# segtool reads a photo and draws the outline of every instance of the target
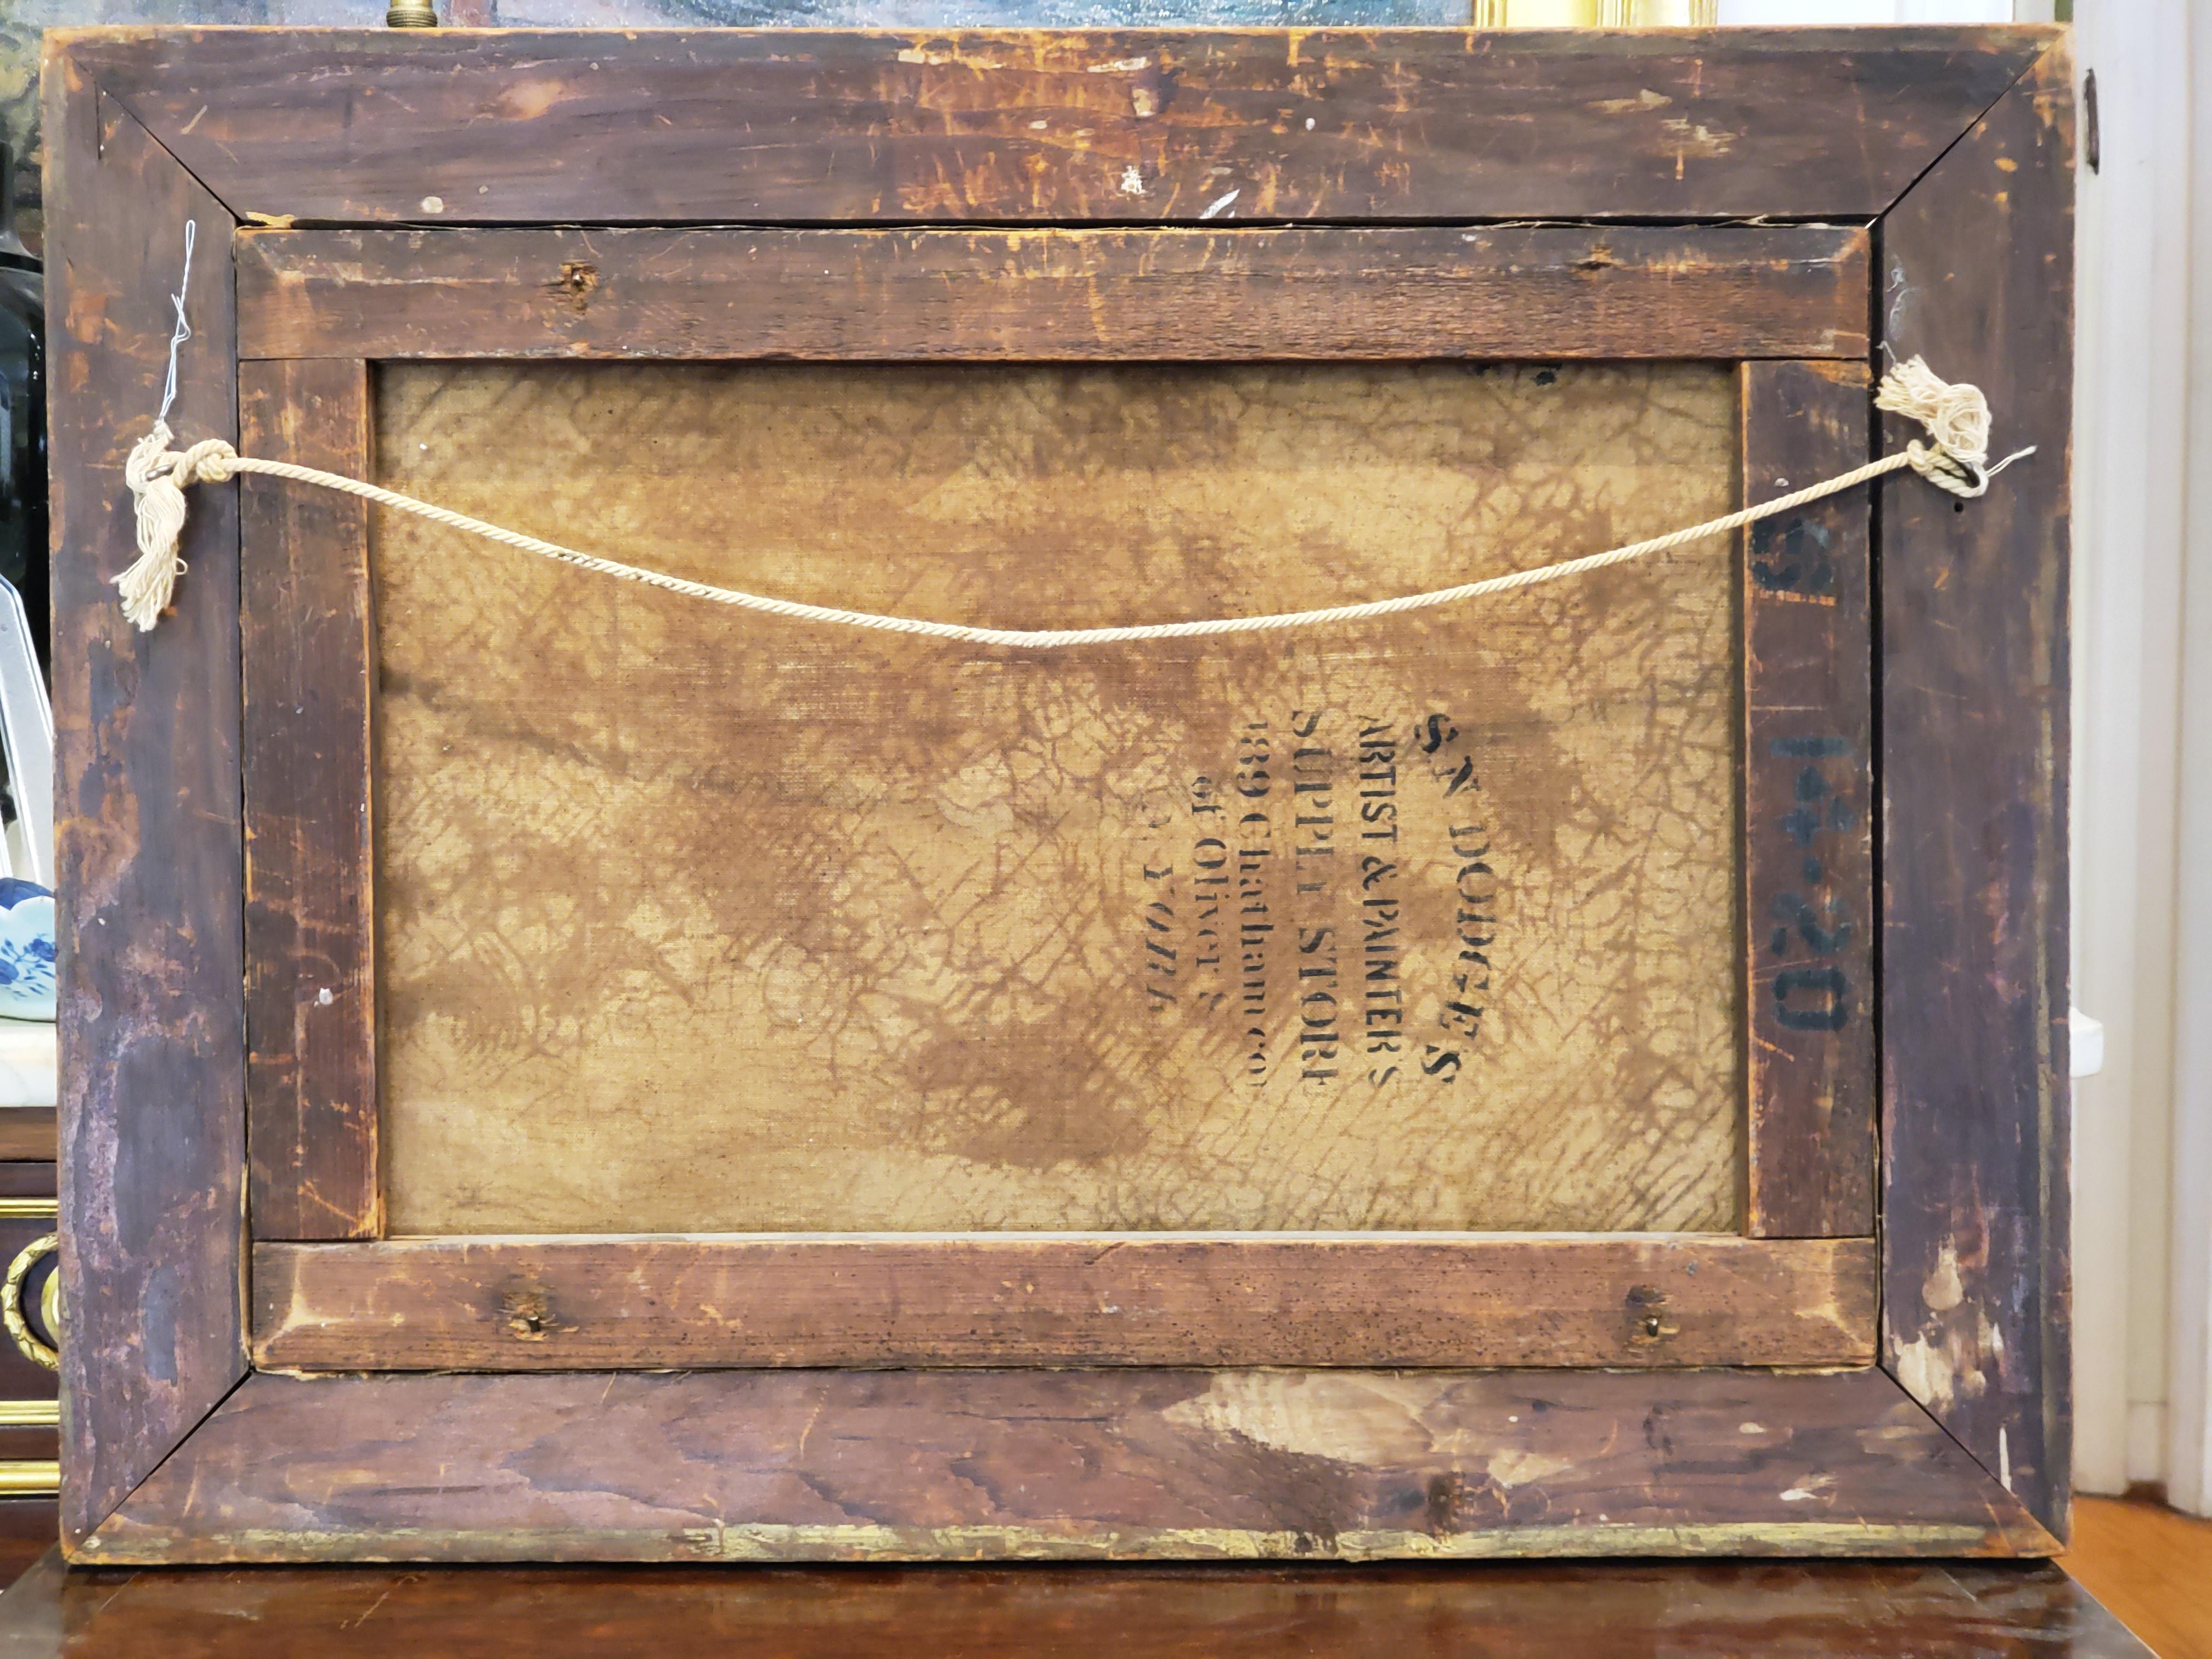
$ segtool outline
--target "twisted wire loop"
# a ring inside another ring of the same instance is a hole
[[[1287,613],[1051,630],[1005,629],[825,607],[695,582],[584,553],[355,479],[298,465],[243,457],[222,439],[209,439],[173,452],[170,429],[161,418],[130,453],[125,477],[136,498],[139,559],[116,580],[126,617],[143,631],[155,628],[186,566],[176,550],[186,517],[185,489],[249,472],[331,489],[586,570],[715,603],[795,620],[986,645],[1042,648],[1278,631],[1407,613],[1567,578],[1726,534],[1908,467],[1937,487],[1967,499],[1985,494],[1990,476],[2034,451],[2024,448],[1993,466],[1987,465],[1991,419],[1984,395],[1972,385],[1945,383],[1917,356],[1884,375],[1875,406],[1913,417],[1925,427],[1929,442],[1911,441],[1905,450],[1783,496],[1669,534],[1542,567],[1424,592]]]

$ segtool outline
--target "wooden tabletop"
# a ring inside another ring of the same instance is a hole
[[[338,1568],[67,1571],[50,1553],[0,1600],[0,1657],[246,1659],[419,1659],[713,1654],[794,1659],[1015,1659],[1127,1653],[1155,1659],[1314,1659],[1339,1655],[1550,1659],[1856,1656],[2135,1659],[2151,1653],[2057,1569],[2046,1564],[1570,1564],[1431,1566],[752,1568]]]

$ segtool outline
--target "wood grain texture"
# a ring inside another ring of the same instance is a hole
[[[65,1572],[51,1555],[9,1594],[0,1650],[9,1659],[387,1659],[394,1652],[489,1659],[623,1659],[643,1652],[681,1659],[757,1652],[787,1659],[890,1659],[957,1654],[963,1659],[1079,1659],[1103,1651],[1164,1659],[1362,1659],[1383,1652],[1436,1659],[1645,1659],[1674,1654],[1730,1659],[2152,1659],[2148,1650],[2056,1565],[1961,1562],[1687,1562],[1024,1565],[847,1568],[488,1567],[447,1572],[391,1566]]]
[[[1207,21],[1216,27],[1316,27],[1465,26],[1470,15],[1468,0],[1205,0],[1201,10],[1181,0],[977,0],[963,13],[971,27],[1171,26]],[[747,26],[853,28],[907,23],[902,0],[760,0],[742,14],[703,14],[693,0],[532,0],[527,20],[536,27],[665,28],[741,21]],[[69,0],[12,0],[9,15],[16,27],[0,31],[0,124],[15,158],[18,220],[35,226],[38,190],[37,64],[42,29],[79,23],[83,13]],[[263,24],[363,26],[377,16],[332,0],[179,0],[161,13],[168,21],[204,25]],[[453,27],[498,27],[521,21],[502,0],[447,0],[439,11],[442,23]]]
[[[562,33],[443,30],[428,40],[398,33],[102,30],[63,34],[71,53],[240,216],[347,222],[1175,222],[1306,219],[1870,217],[1886,208],[2055,36],[2047,27],[1859,31],[1813,29],[1632,33],[1395,31]]]
[[[930,1238],[398,1240],[357,1247],[256,1243],[253,1273],[254,1360],[264,1369],[558,1370],[725,1366],[1236,1365],[1274,1364],[1385,1366],[1871,1364],[1878,1260],[1873,1240],[1754,1241],[1733,1237],[1465,1238],[1403,1234],[1306,1239],[1251,1236]]]
[[[382,1228],[377,1148],[375,969],[372,883],[371,736],[373,641],[366,505],[347,496],[258,476],[240,481],[248,1048],[246,1096],[251,1226],[258,1239],[374,1238]],[[240,446],[249,454],[363,477],[371,463],[368,365],[356,359],[240,365]]]
[[[2171,1659],[2212,1654],[2212,1600],[2203,1588],[2212,1582],[2212,1518],[2185,1516],[2155,1502],[2081,1494],[2075,1499],[2065,1569],[2118,1618]]]
[[[55,1553],[57,1535],[56,1505],[52,1498],[0,1498],[0,1584],[9,1589],[42,1558]],[[13,1659],[22,1649],[22,1638],[17,1635],[27,1609],[9,1606],[0,1615],[0,1654]]]
[[[1869,580],[1869,492],[1861,489],[1752,529],[1742,567],[1746,724],[1742,864],[1747,951],[1745,1019],[1749,1103],[1745,1225],[1754,1237],[1821,1237],[1870,1234],[1875,1222],[1875,1114],[1871,660]],[[1747,364],[1740,392],[1747,506],[1863,465],[1869,454],[1871,393],[1864,364]]]
[[[1884,1361],[1909,1390],[2054,1531],[2065,1530],[2069,1466],[2067,903],[2068,605],[2072,159],[2069,60],[2055,49],[1905,199],[1882,226],[1884,331],[1898,357],[1923,352],[1942,375],[1982,386],[1994,411],[1997,452],[2039,445],[1978,501],[1957,504],[1906,473],[1883,487],[1880,691],[1883,783]],[[1892,421],[1885,444],[1899,447],[1909,434]]]
[[[0,1107],[0,1161],[29,1160],[52,1164],[58,1157],[58,1136],[57,1108],[52,1107]]]
[[[386,1200],[396,1233],[1218,1230],[1735,1231],[1739,1178],[1734,591],[1727,543],[1435,612],[1303,633],[1048,652],[981,648],[757,617],[574,571],[408,519],[378,526],[380,876]],[[595,366],[387,367],[379,385],[379,477],[404,492],[692,578],[873,611],[1025,626],[1262,612],[1435,587],[1662,533],[1734,505],[1735,376],[1720,366]]]
[[[54,621],[63,1255],[70,1320],[63,1359],[64,1534],[80,1539],[216,1405],[242,1372],[243,1040],[239,745],[238,524],[232,492],[210,489],[196,504],[180,550],[191,567],[157,634],[138,635],[122,618],[109,580],[135,559],[132,514],[121,467],[159,396],[186,220],[200,224],[193,283],[195,337],[183,347],[173,426],[184,438],[236,437],[228,216],[124,110],[100,96],[66,50],[46,58],[47,241]]]
[[[1216,230],[246,230],[238,239],[241,356],[981,359],[1674,358],[1864,357],[1870,296],[1868,233],[1852,227],[1505,227]]]
[[[2005,93],[2051,35],[1901,32],[1845,47],[1838,36],[1607,37],[1590,67],[1581,41],[1455,35],[76,37],[47,72],[54,190],[64,1079],[62,1109],[74,1313],[89,1336],[71,1348],[64,1541],[80,1559],[325,1558],[387,1552],[635,1559],[1770,1550],[2047,1553],[2064,1523],[2063,484],[2043,481],[1955,521],[1887,490],[1899,536],[1878,586],[1885,795],[1887,1352],[1894,1376],[1190,1371],[575,1373],[244,1380],[239,1344],[244,1087],[234,567],[221,499],[201,504],[179,611],[150,642],[125,634],[102,579],[128,560],[117,463],[157,374],[184,213],[206,214],[185,435],[227,431],[232,337],[220,210],[321,203],[343,221],[1190,222],[1228,216],[1863,217],[1911,191],[1879,233],[1885,343],[1983,386],[2055,448],[2065,422],[2064,64],[2046,60]],[[672,776],[626,744],[678,710],[757,767],[745,674],[787,674],[770,647],[678,674],[654,612],[524,610],[538,702],[468,701],[475,688],[418,680],[426,718],[589,781]],[[988,1043],[933,1045],[923,1103],[951,1154],[927,1173],[1115,1147],[1128,1125],[1080,1091],[1011,1117],[971,1082]],[[584,915],[512,903],[487,935],[526,964],[574,939],[631,949],[603,982],[623,998],[699,982],[690,969],[728,933],[644,905]],[[1703,1110],[1607,1197],[1616,1218],[1715,1203]],[[1617,1036],[1735,1028],[1680,1022],[1634,997],[1594,1037],[1662,1085],[1727,1099],[1697,1061]],[[1697,743],[1648,772],[1662,832],[1601,822],[1650,854],[1656,882],[1704,853],[1711,825],[1669,793]],[[611,706],[643,718],[608,734],[559,720],[564,674],[613,640],[637,651]],[[1048,605],[1043,532],[966,577],[969,599]],[[1636,592],[1614,617],[1633,637],[1703,646],[1701,597]],[[944,941],[912,905],[878,905],[874,939],[934,990]],[[1010,793],[994,776],[939,794],[928,846],[985,835]],[[654,842],[586,833],[605,803],[587,790],[527,797],[589,857]],[[1141,565],[1196,600],[1236,597],[1242,574],[1176,525],[1213,586],[1167,561]],[[837,1036],[875,1021],[863,1060],[907,1056],[911,1009],[851,1002]],[[896,596],[932,598],[931,536],[871,565]],[[1461,1204],[1472,1159],[1426,1192],[1379,1182],[1348,1207]],[[1260,1170],[1255,1212],[1327,1189],[1279,1181],[1263,1136],[1223,1166]],[[1052,715],[1033,732],[1042,770],[1104,776]],[[1279,534],[1280,562],[1333,589],[1364,567]],[[880,1123],[864,1122],[814,1167],[872,1174]],[[1437,1140],[1396,1120],[1344,1138],[1421,1155]],[[821,856],[785,892],[807,915],[848,894],[821,881]],[[657,832],[687,820],[680,795],[617,803]],[[925,687],[877,724],[971,712]],[[690,1103],[635,1091],[615,1098],[626,1125]],[[1581,529],[1614,528],[1603,490],[1568,494]],[[463,591],[513,645],[512,593]],[[988,1054],[1025,1085],[1059,1051]],[[1667,720],[1702,718],[1704,685],[1656,700]],[[741,964],[811,1012],[817,986]],[[1631,879],[1610,890],[1635,918],[1657,887]],[[645,492],[658,524],[692,495]],[[720,1020],[720,1042],[751,1049],[755,1030]]]
[[[57,1193],[57,1166],[50,1157],[46,1160],[0,1161],[0,1196],[18,1197],[50,1197]]]
[[[1389,1556],[2045,1553],[2054,1542],[1880,1370],[1818,1374],[1757,1372],[745,1371],[318,1378],[258,1372],[118,1512],[80,1559],[204,1563],[360,1559],[732,1561],[1043,1559],[1370,1559]]]

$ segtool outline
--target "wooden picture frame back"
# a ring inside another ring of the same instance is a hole
[[[1759,837],[1804,774],[1860,742],[1828,870],[1880,896],[1881,980],[1868,916],[1844,960],[1745,965],[1753,1017],[1792,965],[1864,984],[1882,1044],[1755,1048],[1745,1248],[1850,1249],[1873,1223],[1875,1078],[1881,1085],[1880,1364],[1808,1376],[1762,1369],[1528,1371],[746,1370],[295,1376],[256,1365],[360,1358],[341,1330],[289,1325],[264,1290],[379,1239],[367,908],[368,799],[322,828],[246,838],[244,825],[355,776],[373,721],[371,618],[328,550],[366,545],[357,511],[259,486],[242,492],[257,567],[240,611],[240,520],[224,490],[196,501],[178,610],[150,636],[125,628],[106,581],[132,551],[119,460],[152,411],[185,218],[249,227],[219,282],[197,283],[179,426],[351,471],[362,464],[368,360],[423,349],[409,260],[498,354],[760,349],[758,289],[653,281],[638,253],[738,235],[797,258],[811,237],[869,237],[884,282],[919,297],[869,323],[878,352],[1122,355],[1150,327],[1162,355],[1280,349],[1293,356],[1498,355],[1546,329],[1547,355],[1736,355],[1745,367],[1747,495],[1863,443],[1864,392],[1847,359],[1916,351],[1988,392],[2005,441],[2065,453],[2071,126],[2063,35],[2030,28],[1632,34],[543,34],[103,30],[56,33],[47,46],[63,915],[65,1547],[79,1561],[334,1559],[392,1548],[427,1559],[1271,1553],[2046,1553],[2065,1528],[2064,468],[2023,465],[1964,512],[1911,477],[1805,519],[1796,542],[1870,549],[1869,577],[1801,608],[1746,577],[1747,645],[1865,723],[1812,735],[1771,729],[1788,697],[1747,702],[1746,915],[1806,896]],[[1055,225],[1007,264],[1009,311],[929,312],[932,276],[1012,225]],[[1170,231],[1138,301],[1078,319],[1071,295],[1137,223]],[[504,1304],[441,1312],[449,1358],[502,1354]],[[1876,634],[1872,685],[1818,678],[1858,605]],[[854,320],[814,295],[787,337],[830,349]],[[1758,281],[1704,249],[1789,248]],[[1394,1362],[1465,1367],[1484,1353],[1459,1338]],[[1223,218],[1356,220],[1373,229],[1232,228]],[[1747,571],[1789,563],[1789,526],[1747,550]],[[1062,115],[1086,125],[1079,151],[1049,144]],[[313,718],[263,719],[314,692]],[[316,275],[353,258],[358,290]]]

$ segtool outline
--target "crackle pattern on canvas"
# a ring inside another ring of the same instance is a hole
[[[391,1217],[395,1231],[1259,1228],[1715,1229],[1734,1225],[1737,1123],[1731,566],[1725,551],[1686,552],[1569,585],[1305,635],[1024,653],[811,628],[616,586],[386,516],[374,548],[381,659],[378,867]],[[388,368],[380,381],[380,479],[392,487],[685,576],[844,605],[1030,628],[1292,608],[1471,579],[1663,531],[1732,506],[1733,383],[1709,368]]]

